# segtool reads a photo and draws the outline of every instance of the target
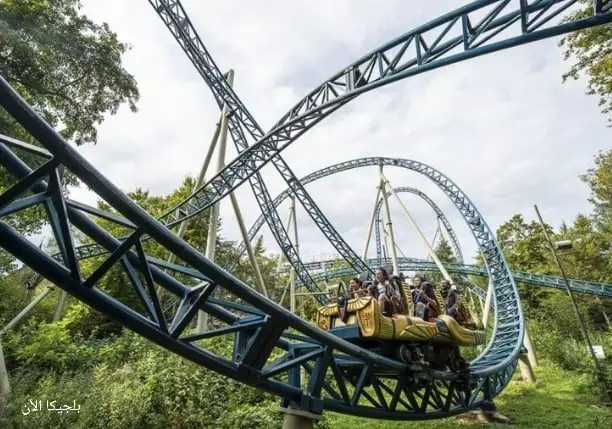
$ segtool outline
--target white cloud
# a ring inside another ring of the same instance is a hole
[[[516,212],[533,219],[533,204],[538,203],[546,220],[556,225],[590,209],[586,200],[588,191],[576,177],[588,168],[596,151],[610,147],[610,133],[593,97],[584,96],[584,82],[561,83],[560,75],[569,66],[563,62],[555,40],[546,40],[464,62],[403,80],[366,94],[328,118],[282,153],[298,177],[337,162],[367,156],[386,156],[415,159],[441,170],[464,190],[494,230]],[[221,71],[236,69],[235,90],[265,130],[314,86],[373,48],[457,6],[455,2],[398,2],[350,1],[297,3],[276,1],[203,3],[194,0],[182,2]],[[197,174],[219,113],[211,93],[147,1],[115,2],[111,8],[106,2],[88,0],[83,11],[96,21],[104,21],[134,48],[124,58],[126,68],[136,76],[142,94],[137,115],[123,108],[116,116],[108,118],[100,128],[100,144],[80,148],[81,153],[123,190],[145,187],[158,194],[173,190],[187,174]],[[354,170],[307,185],[307,189],[346,240],[361,254],[377,181],[377,168]],[[389,167],[387,175],[394,186],[416,186],[432,197],[444,209],[459,235],[466,259],[474,255],[475,241],[448,199],[434,185],[416,174]],[[301,250],[307,259],[333,250],[301,208],[298,212]],[[424,247],[396,203],[392,201],[394,224],[400,246],[408,256],[425,256]],[[412,195],[403,197],[428,237],[433,237],[436,225],[431,209]],[[248,227],[260,213],[247,184],[237,191]],[[228,200],[222,203],[225,238],[240,239]],[[261,170],[273,197],[286,186],[270,165]],[[264,233],[266,248],[278,251],[269,232]],[[285,222],[288,205],[287,201],[278,211]],[[84,190],[73,194],[92,202]],[[232,143],[227,157],[236,155]]]

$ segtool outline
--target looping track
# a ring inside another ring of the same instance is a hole
[[[406,165],[422,169],[454,203],[473,233],[495,290],[496,321],[492,336],[484,351],[472,362],[467,389],[458,373],[422,371],[353,345],[315,327],[267,299],[211,261],[167,229],[189,216],[195,216],[252,177],[251,185],[268,211],[273,207],[257,171],[269,161],[284,169],[280,152],[318,122],[365,91],[442,66],[517,45],[611,21],[610,1],[595,1],[594,15],[580,21],[551,24],[553,18],[576,1],[477,1],[434,20],[382,46],[332,77],[305,97],[265,135],[221,75],[177,1],[151,1],[212,90],[219,105],[227,104],[237,121],[232,136],[242,153],[214,178],[160,220],[156,220],[128,198],[35,113],[2,77],[0,81],[0,103],[46,150],[38,149],[13,141],[0,143],[0,161],[15,178],[17,183],[0,195],[0,214],[2,218],[35,205],[43,204],[59,245],[61,257],[55,258],[41,251],[5,221],[0,221],[1,246],[40,274],[90,306],[110,316],[150,340],[201,365],[242,382],[276,394],[297,406],[316,413],[323,408],[363,416],[394,419],[418,419],[437,418],[460,413],[490,400],[506,386],[514,370],[523,335],[523,319],[516,285],[491,231],[470,200],[449,178],[425,165],[408,160]],[[65,199],[59,169],[69,170],[121,215],[106,213]],[[122,303],[96,286],[99,279],[120,263],[142,303],[142,313]],[[75,226],[109,254],[93,273],[84,278],[70,229]],[[199,309],[208,312],[218,323],[218,328],[201,334],[185,334],[185,330]],[[164,317],[155,289],[158,284],[177,297],[181,304],[170,317]],[[129,236],[117,239],[91,220],[88,215],[103,217],[131,229]],[[207,348],[206,339],[224,336],[235,345],[230,356],[217,356]],[[148,248],[154,244],[177,256],[177,264],[169,264],[147,255]],[[285,176],[304,205],[312,201],[299,187],[287,167]],[[40,155],[41,162],[35,166],[28,165],[19,157],[17,149]],[[247,147],[241,130],[246,129],[257,143]],[[519,30],[504,39],[492,41],[510,29]],[[216,288],[224,292],[225,299],[211,298]],[[353,261],[353,268],[363,268],[364,261]],[[481,20],[470,15],[477,12],[486,14]],[[343,248],[348,259],[355,253]],[[305,276],[301,279],[312,285],[314,281]],[[301,367],[305,370],[306,378],[301,380]]]

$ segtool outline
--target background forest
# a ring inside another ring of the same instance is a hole
[[[0,428],[203,428],[256,428],[279,427],[278,399],[201,368],[149,342],[71,297],[61,321],[52,323],[59,293],[56,289],[21,324],[2,334],[1,339],[12,388],[9,401],[0,405]],[[80,13],[78,0],[48,1],[0,0],[0,73],[67,139],[78,145],[97,143],[96,126],[125,103],[135,112],[139,94],[136,80],[122,65],[121,56],[128,49],[106,24],[98,25]],[[543,369],[536,375],[569,380],[568,392],[594,406],[601,405],[603,397],[591,361],[566,292],[520,284],[520,290],[529,329]],[[594,155],[593,166],[579,178],[590,190],[591,212],[578,215],[571,224],[548,226],[554,234],[553,240],[576,240],[573,249],[559,254],[569,277],[612,283],[612,149]],[[565,36],[561,43],[565,58],[574,62],[564,79],[587,78],[588,92],[598,97],[603,114],[612,114],[612,26],[608,25]],[[512,269],[558,275],[558,269],[546,244],[539,224],[516,214],[501,225],[495,233]],[[8,253],[0,249],[0,327],[4,325],[49,285],[44,281],[29,289],[23,285],[32,272],[19,267]],[[594,344],[602,344],[608,357],[602,363],[605,377],[612,385],[612,300],[576,295]],[[152,195],[145,189],[134,190],[128,196],[156,217],[191,193],[196,179],[187,176],[180,187],[168,195]],[[261,237],[254,248],[268,293],[278,298],[287,279],[276,276],[276,257],[266,254]],[[63,404],[76,400],[81,406],[80,414],[41,413],[24,416],[21,408],[30,399],[53,398]],[[138,302],[127,279],[119,271],[111,271],[98,285],[128,303]],[[23,233],[37,234],[45,227],[43,212],[30,209],[7,220]],[[198,221],[191,222],[184,238],[201,250],[206,247],[208,219],[206,211]],[[223,267],[236,259],[235,244],[224,239],[219,224],[216,260]],[[0,109],[0,133],[36,144],[33,140]],[[331,414],[318,426],[325,427],[358,427],[362,423]],[[250,284],[256,284],[249,261],[245,258],[238,262],[236,275]],[[436,250],[441,260],[451,262],[455,260],[448,242],[441,240]],[[0,194],[13,183],[11,175],[0,166]],[[210,343],[211,349],[225,354],[231,346],[220,339]],[[83,262],[84,274],[97,265],[95,258]],[[304,309],[306,317],[312,317],[316,306],[308,301]],[[123,232],[113,224],[99,222],[117,236]],[[160,249],[148,248],[149,253],[166,258]],[[591,2],[585,2],[580,14],[588,12]],[[608,413],[596,422],[612,422]],[[53,252],[52,240],[43,246]],[[473,282],[485,286],[483,279],[474,278]]]

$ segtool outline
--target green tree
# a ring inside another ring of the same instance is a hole
[[[441,235],[437,245],[434,250],[438,258],[443,262],[456,263],[457,259],[447,239],[442,235]]]
[[[135,111],[139,94],[135,78],[122,67],[121,56],[128,48],[105,23],[98,25],[80,13],[80,0],[0,0],[0,68],[2,75],[51,125],[59,127],[63,136],[79,144],[97,141],[96,126],[102,122],[106,113],[114,114],[123,103],[127,102],[131,110]],[[4,112],[0,116],[0,131],[18,137],[24,137]]]
[[[604,114],[610,114],[609,123],[612,127],[612,24],[606,24],[570,33],[561,39],[559,45],[564,48],[563,56],[565,60],[571,59],[576,60],[569,70],[562,77],[564,83],[569,78],[576,80],[585,72],[588,76],[588,89],[587,94],[599,96],[599,104]],[[581,0],[582,7],[566,17],[566,21],[571,21],[592,16],[593,12],[593,1],[587,0]]]
[[[546,274],[556,273],[550,259],[550,251],[548,247],[539,222],[533,221],[527,224],[521,214],[517,214],[500,226],[496,233],[498,242],[511,269]],[[525,285],[519,285],[522,296],[525,302],[537,307],[542,299],[549,295],[546,289]],[[546,224],[548,233],[552,235],[552,228]]]
[[[448,263],[456,263],[457,261],[452,249],[447,239],[441,234],[439,239],[437,240],[437,244],[434,250],[435,253],[438,258],[443,264]],[[443,275],[439,272],[434,272],[426,276],[428,280],[437,283],[444,279]],[[451,276],[452,277],[458,277],[456,276]]]
[[[581,180],[589,186],[591,193],[589,200],[593,205],[593,217],[597,227],[612,240],[612,149],[604,152],[599,152],[595,157],[595,167],[588,169],[586,174],[580,176]]]
[[[107,24],[96,24],[80,13],[81,3],[77,0],[0,0],[0,73],[44,118],[47,122],[58,129],[65,138],[79,144],[97,142],[97,127],[107,114],[114,114],[122,104],[127,103],[132,111],[136,111],[136,102],[140,98],[135,78],[122,67],[121,56],[129,47],[120,41]],[[47,223],[44,209],[39,205],[5,218],[9,224],[24,234],[35,234]],[[0,133],[33,143],[33,138],[13,120],[5,110],[0,109]],[[5,170],[0,168],[0,193],[15,183],[15,178]],[[11,265],[12,257],[0,249],[0,273],[9,271],[15,267]],[[32,169],[41,165],[44,160],[19,153]],[[64,178],[70,185],[75,183],[74,178],[68,174]]]

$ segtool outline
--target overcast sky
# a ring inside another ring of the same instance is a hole
[[[557,39],[549,39],[478,58],[409,78],[365,94],[325,120],[282,153],[298,177],[335,163],[367,156],[385,156],[419,160],[441,170],[465,191],[493,230],[517,212],[529,220],[535,217],[533,205],[537,203],[546,221],[557,226],[564,220],[570,223],[579,212],[589,212],[588,190],[577,177],[590,167],[595,152],[611,147],[611,132],[597,106],[597,98],[585,96],[585,80],[561,85],[561,75],[570,65],[563,61]],[[421,24],[457,7],[456,1],[312,1],[306,2],[226,0],[222,2],[182,1],[202,39],[222,71],[235,69],[235,90],[265,131],[307,92],[368,51]],[[107,22],[122,40],[133,46],[124,57],[124,65],[136,78],[142,95],[136,115],[125,108],[101,124],[98,144],[79,148],[80,152],[126,193],[142,186],[155,194],[167,194],[177,187],[186,175],[197,175],[219,114],[211,93],[175,40],[147,1],[85,0],[84,12],[96,22]],[[361,254],[377,183],[377,169],[373,167],[342,173],[306,186],[309,192],[347,242]],[[448,198],[429,180],[409,171],[387,168],[386,173],[393,186],[415,186],[429,195],[445,212],[457,232],[467,260],[476,252],[475,240]],[[334,251],[302,208],[298,210],[300,250],[306,261]],[[399,246],[407,256],[424,257],[427,251],[397,203],[392,201],[392,216]],[[433,237],[436,225],[432,210],[415,196],[402,196],[427,237]],[[260,213],[247,183],[237,193],[248,228]],[[224,238],[238,240],[240,235],[228,200],[221,205]],[[261,171],[273,197],[287,187],[273,167],[267,166]],[[264,231],[264,244],[270,252],[279,252],[270,232]],[[75,198],[94,204],[95,199],[85,191],[73,191]],[[278,209],[283,220],[287,219],[287,202]],[[228,160],[236,155],[233,143],[229,142]]]

